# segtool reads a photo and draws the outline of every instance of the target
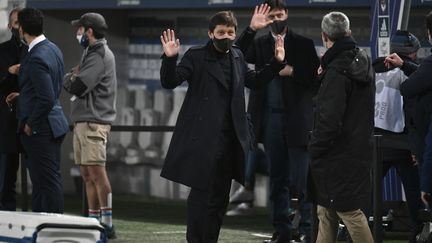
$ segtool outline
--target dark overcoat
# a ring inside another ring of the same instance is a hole
[[[233,177],[242,184],[244,180],[244,167],[245,153],[250,149],[250,137],[248,129],[245,108],[244,86],[255,88],[270,82],[276,73],[284,67],[284,63],[279,63],[274,59],[260,71],[256,72],[248,68],[241,51],[235,47],[231,48],[232,78],[232,85],[228,84],[217,58],[211,41],[206,46],[190,48],[184,55],[180,63],[176,65],[177,57],[162,57],[162,64],[160,72],[162,87],[172,89],[187,81],[188,85],[187,93],[180,112],[161,174],[165,178],[197,189],[207,189],[212,178],[216,163],[216,154],[219,147],[219,137],[221,133],[227,108],[230,107],[235,134],[241,146],[233,151],[236,165],[234,165]],[[231,104],[226,103],[231,100]]]
[[[282,131],[285,135],[288,146],[306,146],[308,141],[308,135],[312,129],[313,117],[313,107],[312,98],[315,95],[319,85],[316,81],[316,76],[319,65],[319,60],[316,53],[313,41],[294,32],[289,30],[284,38],[285,54],[285,60],[287,64],[293,67],[294,72],[292,76],[288,77],[282,77],[282,95],[284,107],[284,130]],[[255,64],[255,69],[261,69],[267,64],[274,54],[274,39],[270,32],[266,35],[255,38],[256,33],[248,28],[241,35],[236,43],[242,50],[248,63]],[[260,89],[252,90],[250,96],[248,109],[258,142],[262,142],[264,135],[265,111],[268,92],[266,87]]]

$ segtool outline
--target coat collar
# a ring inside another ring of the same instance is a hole
[[[219,63],[216,54],[217,56],[216,50],[213,45],[212,41],[210,40],[206,45],[205,50],[206,48],[205,59],[206,61],[211,63],[211,68],[207,68],[207,72],[225,87],[225,89],[229,90],[229,85],[225,80],[223,71]],[[230,50],[230,54],[232,66],[233,79],[233,89],[238,86],[239,80],[239,67],[238,63],[240,63],[240,57],[238,52],[231,47]]]
[[[46,40],[46,39],[45,35],[42,34],[40,35],[34,39],[29,43],[29,47],[28,50],[30,51],[37,45],[45,40]]]

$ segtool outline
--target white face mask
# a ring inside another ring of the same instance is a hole
[[[78,43],[81,43],[81,38],[82,40],[83,35],[76,35],[76,39],[78,40]]]

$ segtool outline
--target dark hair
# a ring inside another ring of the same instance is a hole
[[[100,32],[96,30],[92,27],[84,27],[86,32],[89,28],[91,28],[93,32],[93,36],[97,39],[100,39],[105,37],[105,34]]]
[[[426,26],[429,31],[429,32],[432,36],[432,10],[426,17]]]
[[[18,14],[21,10],[21,8],[17,7],[19,8],[15,8],[10,11],[9,16],[9,23],[11,23],[12,16],[15,12],[16,13]]]
[[[18,12],[18,21],[23,31],[24,32],[32,36],[38,36],[42,34],[43,32],[43,15],[41,11],[33,8],[25,8]]]
[[[234,27],[236,31],[237,29],[237,20],[234,15],[232,11],[221,11],[212,16],[209,23],[209,29],[212,33],[213,32],[217,25],[224,25],[230,27]]]
[[[267,4],[271,9],[272,10],[277,9],[286,10],[287,8],[287,6],[285,0],[265,0],[263,3],[263,4]]]

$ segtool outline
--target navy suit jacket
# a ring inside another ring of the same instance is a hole
[[[21,63],[19,77],[20,95],[18,100],[17,113],[21,131],[25,123],[31,128],[34,134],[37,133],[39,128],[44,122],[48,122],[51,128],[52,133],[55,138],[62,136],[69,131],[68,123],[61,106],[59,100],[60,93],[62,88],[64,70],[63,55],[57,46],[48,40],[44,40],[33,47]]]

